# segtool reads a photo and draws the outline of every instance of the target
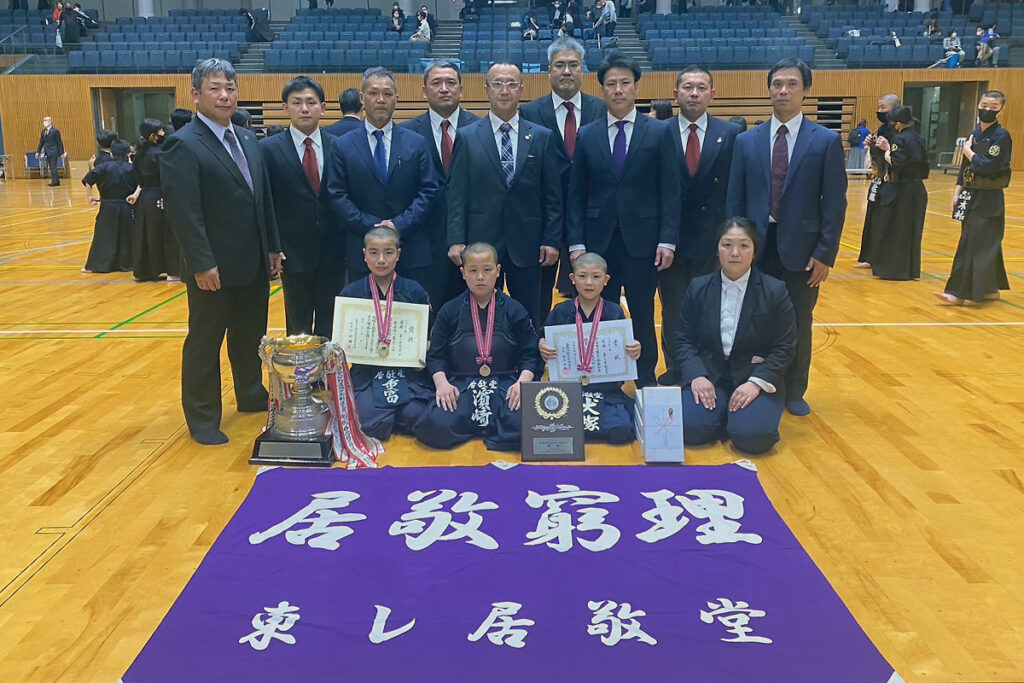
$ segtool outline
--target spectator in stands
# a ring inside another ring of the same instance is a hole
[[[194,116],[192,110],[181,108],[175,108],[170,115],[170,122],[175,131],[179,130],[190,122]]]
[[[937,14],[932,14],[925,22],[923,30],[923,35],[927,37],[936,36],[941,36],[941,30],[939,22],[939,18]]]
[[[672,101],[665,99],[659,99],[651,102],[649,114],[648,115],[657,120],[667,120],[673,118]]]
[[[66,164],[67,155],[62,140],[60,131],[53,126],[52,117],[46,116],[43,120],[43,128],[41,132],[35,158],[40,160],[44,159],[49,170],[51,180],[50,187],[60,186],[58,166],[59,160],[63,158]]]
[[[248,130],[252,130],[252,119],[251,115],[246,109],[238,108],[231,116],[231,120],[232,124],[239,126]]]
[[[394,14],[396,10],[401,21],[404,22],[406,17],[404,10],[400,6],[398,2],[394,2],[392,6],[392,14]]]
[[[404,27],[404,13],[398,8],[393,8],[391,14],[391,23],[388,27],[388,31],[395,32],[401,34]]]
[[[729,119],[729,122],[739,126],[742,133],[748,129],[748,124],[745,118],[741,116],[734,116]]]
[[[633,5],[634,0],[620,0],[620,13],[622,17],[627,18],[631,16]]]
[[[996,30],[996,23],[994,23],[986,30],[985,35],[989,40],[989,44],[993,52],[992,59],[992,67],[998,67],[1000,54],[1001,49],[996,40],[1000,37]]]
[[[578,12],[577,5],[573,2],[568,2],[565,8],[563,24],[555,36],[558,38],[572,38],[575,26],[577,13]]]
[[[943,47],[945,56],[944,61],[949,62],[954,55],[956,55],[956,66],[959,66],[965,55],[961,42],[956,29],[951,29],[948,34],[943,40]]]
[[[360,116],[363,107],[359,90],[355,88],[348,88],[339,95],[339,103],[342,117],[339,121],[324,128],[323,130],[334,137],[339,137],[349,131],[362,125],[362,120]]]
[[[523,39],[532,41],[537,40],[540,27],[536,18],[535,12],[533,9],[529,9],[523,18]]]
[[[325,4],[327,8],[333,8],[335,0],[325,0]]]
[[[477,21],[479,18],[479,14],[477,4],[477,0],[464,0],[464,4],[459,14],[460,20],[467,21]]]
[[[427,14],[422,10],[417,13],[417,19],[419,23],[417,30],[410,37],[410,41],[415,42],[430,42],[432,35],[431,28],[427,20]]]
[[[599,46],[601,45],[601,37],[608,39],[613,38],[617,22],[617,13],[614,0],[598,0],[597,7],[600,13],[595,22],[594,27],[595,32],[598,36]]]
[[[565,20],[565,8],[562,7],[561,0],[553,0],[549,14],[549,28],[556,32],[562,28]]]
[[[63,3],[59,0],[58,0],[54,6],[52,13],[52,23],[57,24],[61,23],[63,8]],[[41,7],[38,9],[45,9],[47,8]]]
[[[437,29],[436,20],[429,10],[426,4],[420,6],[420,11],[425,15],[427,24],[428,24],[431,32],[431,36],[437,33]]]
[[[278,124],[272,124],[267,126],[265,132],[265,139],[284,132],[285,131],[284,127]]]
[[[985,66],[993,66],[994,49],[992,44],[993,40],[982,26],[978,26],[976,30],[977,43],[976,66],[980,67]]]
[[[272,42],[276,37],[276,33],[270,28],[268,16],[265,11],[261,11],[253,12],[244,8],[239,10],[238,14],[247,18],[249,39],[252,42]]]

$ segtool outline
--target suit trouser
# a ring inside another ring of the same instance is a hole
[[[193,276],[185,278],[189,312],[188,331],[182,350],[182,405],[190,432],[219,428],[222,417],[220,351],[226,333],[228,354],[237,404],[244,409],[253,410],[267,402],[267,392],[263,385],[262,363],[258,354],[259,344],[267,329],[269,283],[262,269],[248,285],[223,288],[217,291],[200,290]]]
[[[682,402],[685,445],[705,445],[723,438],[729,438],[737,450],[750,454],[758,454],[767,451],[780,439],[778,430],[783,410],[782,400],[771,394],[761,393],[746,407],[736,412],[729,412],[728,407],[732,392],[720,386],[715,386],[716,404],[714,409],[710,410],[695,402],[692,390],[688,387],[682,391]]]
[[[546,318],[547,313],[551,311],[553,298],[553,289],[557,288],[561,293],[566,293],[570,296],[575,296],[575,291],[567,275],[573,270],[569,259],[567,247],[563,245],[560,249],[559,260],[555,265],[542,267],[541,272],[540,297],[540,310],[542,317]]]
[[[47,156],[46,161],[49,171],[51,179],[51,184],[56,185],[60,185],[59,172],[59,157],[53,157]]]
[[[344,267],[337,263],[333,268],[321,262],[316,269],[306,272],[290,272],[286,269],[282,273],[282,280],[285,309],[287,334],[314,334],[331,339],[333,331],[333,317],[335,298],[343,287]]]
[[[652,385],[659,355],[654,322],[654,301],[657,279],[657,271],[654,265],[655,254],[637,258],[629,255],[621,235],[621,228],[616,227],[610,245],[603,256],[607,262],[610,279],[603,292],[604,299],[618,303],[620,290],[624,287],[635,339],[641,343],[641,355],[637,362],[638,384]]]
[[[810,362],[812,353],[813,310],[819,294],[819,288],[809,286],[807,282],[810,275],[808,271],[792,271],[785,268],[782,264],[778,253],[777,224],[769,223],[763,254],[758,263],[759,268],[766,274],[783,281],[794,308],[798,338],[796,356],[785,373],[785,392],[788,401],[802,399],[808,387]]]
[[[540,328],[546,317],[546,312],[542,314],[540,310],[540,303],[541,268],[539,264],[523,268],[512,263],[511,259],[508,255],[501,263],[501,275],[495,287],[500,290],[505,282],[507,283],[509,295],[524,306],[531,317],[535,330]]]
[[[658,289],[662,305],[661,326],[661,347],[665,357],[667,370],[673,372],[676,365],[674,355],[674,334],[680,321],[681,309],[687,288],[693,279],[714,271],[717,265],[713,259],[700,260],[676,257],[669,268],[658,273]]]

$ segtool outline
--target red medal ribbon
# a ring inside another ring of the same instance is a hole
[[[391,342],[390,334],[394,293],[394,283],[397,277],[397,273],[393,273],[391,281],[386,294],[386,311],[382,317],[379,289],[377,284],[372,275],[368,276],[372,299],[373,299],[379,340],[379,344],[389,346]]]
[[[495,321],[496,293],[492,293],[492,297],[488,306],[486,338],[482,333],[481,326],[479,319],[478,306],[475,299],[470,296],[472,306],[471,315],[475,340],[479,354],[476,358],[476,362],[478,366],[492,363],[492,358],[491,354]]]
[[[576,326],[579,358],[578,371],[587,373],[592,372],[594,355],[599,324],[603,313],[604,303],[603,297],[599,299],[594,312],[591,333],[584,347],[583,321],[578,297],[574,300],[576,311],[576,317],[575,322]]]

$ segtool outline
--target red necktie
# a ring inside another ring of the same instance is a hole
[[[770,215],[775,221],[779,221],[779,210],[789,164],[787,136],[788,130],[784,124],[779,127],[773,147],[771,166],[771,180]]]
[[[448,174],[450,170],[453,148],[453,141],[450,135],[449,131],[451,124],[447,119],[441,122],[441,155],[442,165],[445,173]]]
[[[564,142],[569,158],[573,158],[577,133],[577,124],[574,109],[574,103],[567,101],[562,104],[567,110],[564,126]]]
[[[685,158],[689,174],[692,179],[695,175],[699,164],[700,156],[700,144],[698,136],[698,127],[696,123],[689,124],[689,133],[687,139],[685,150]]]
[[[302,162],[302,168],[314,193],[318,196],[320,189],[320,178],[316,156],[311,138],[307,137],[304,141],[305,148],[303,153]]]

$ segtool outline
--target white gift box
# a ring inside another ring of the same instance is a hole
[[[677,386],[669,387],[647,387],[637,391],[634,412],[634,419],[637,439],[636,444],[641,450],[646,463],[683,463],[685,458],[683,436],[681,389]]]

